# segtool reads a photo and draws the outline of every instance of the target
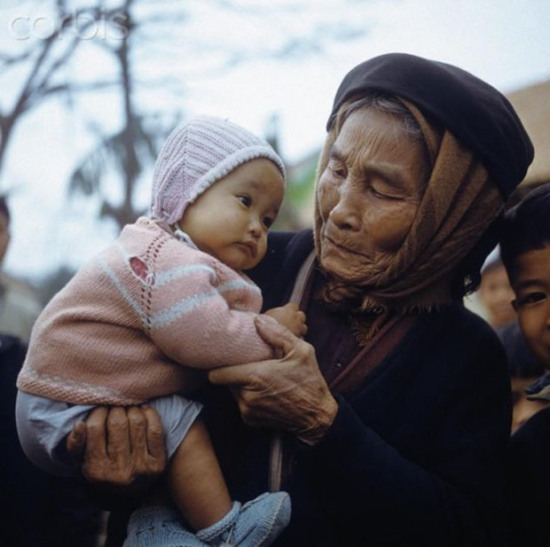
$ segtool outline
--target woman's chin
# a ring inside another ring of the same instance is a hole
[[[326,255],[322,252],[320,259],[320,263],[324,271],[334,278],[347,283],[357,283],[364,279],[365,275],[365,265],[363,265],[359,268],[351,260],[343,260],[330,254]]]

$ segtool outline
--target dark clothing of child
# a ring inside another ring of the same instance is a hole
[[[524,424],[511,438],[509,455],[510,461],[510,521],[512,525],[512,545],[519,547],[527,546],[532,547],[547,547],[550,543],[550,536],[546,533],[541,533],[543,527],[548,518],[548,494],[550,490],[550,468],[549,464],[550,446],[550,407],[540,411]]]

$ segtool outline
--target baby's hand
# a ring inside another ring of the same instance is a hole
[[[302,338],[307,333],[306,316],[304,312],[299,310],[297,304],[293,303],[288,303],[286,305],[268,310],[264,313],[276,319],[281,324],[287,328],[296,336]]]

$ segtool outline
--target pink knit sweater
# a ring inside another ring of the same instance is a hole
[[[272,358],[273,351],[257,334],[253,320],[261,307],[262,298],[258,287],[246,276],[231,269],[212,257],[181,242],[149,219],[140,218],[136,223],[125,227],[117,240],[100,255],[82,268],[72,280],[48,304],[34,326],[26,359],[16,385],[20,390],[44,397],[76,404],[132,405],[142,403],[151,398],[194,388],[206,379],[205,370],[225,365],[243,363]]]

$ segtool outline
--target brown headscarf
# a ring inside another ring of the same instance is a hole
[[[373,264],[365,268],[363,279],[352,284],[343,279],[334,279],[328,276],[323,297],[329,303],[356,313],[385,315],[388,311],[404,312],[416,309],[423,310],[449,301],[451,295],[432,290],[443,280],[450,276],[502,210],[504,201],[496,185],[491,181],[485,168],[472,152],[461,144],[449,130],[439,131],[431,125],[418,108],[408,101],[400,99],[419,124],[424,138],[431,164],[431,173],[413,223],[401,247],[395,253],[380,253],[375,259]],[[327,166],[331,148],[337,137],[337,124],[333,124],[328,134],[318,167],[318,180]],[[315,208],[315,242],[317,254],[320,250],[320,229],[322,224],[318,203]]]

